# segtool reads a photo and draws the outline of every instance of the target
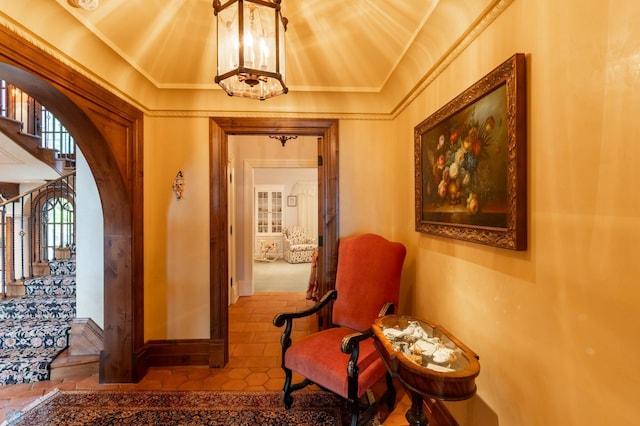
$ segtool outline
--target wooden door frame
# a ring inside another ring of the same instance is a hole
[[[100,354],[99,382],[104,383],[126,383],[140,380],[147,369],[142,358],[144,346],[143,204],[138,201],[143,199],[143,115],[141,111],[39,48],[22,38],[13,31],[0,25],[0,75],[34,97],[58,118],[74,138],[93,174],[100,196],[104,219],[104,315],[103,348]]]
[[[227,289],[228,275],[227,161],[228,153],[228,135],[256,135],[267,134],[290,135],[309,135],[318,137],[318,184],[319,262],[318,275],[320,295],[334,287],[337,258],[337,250],[339,231],[339,176],[338,151],[339,141],[337,120],[282,119],[264,118],[232,118],[212,117],[210,121],[210,291],[210,335],[209,366],[214,367],[223,367],[229,360],[228,311],[228,293]],[[319,314],[319,324],[321,328],[329,323],[327,310]]]

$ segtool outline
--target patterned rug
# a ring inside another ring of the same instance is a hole
[[[281,398],[281,392],[185,391],[66,391],[54,390],[22,411],[9,413],[3,425],[71,426],[88,425],[96,426],[111,425],[230,425],[310,425],[342,425],[342,404],[339,399],[326,392],[297,392],[291,409],[285,411]]]

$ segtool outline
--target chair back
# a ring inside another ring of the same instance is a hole
[[[285,230],[284,234],[286,239],[290,240],[292,244],[296,245],[299,244],[304,244],[309,242],[309,238],[307,237],[305,228],[296,225],[289,228]]]
[[[407,249],[401,243],[389,241],[381,236],[373,234],[363,234],[357,236],[340,239],[338,250],[338,262],[336,276],[336,289],[338,294],[333,306],[333,323],[359,331],[364,331],[369,328],[386,302],[393,303],[397,313],[398,307],[401,273]]]

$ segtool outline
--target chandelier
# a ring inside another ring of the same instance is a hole
[[[222,4],[220,0],[213,0],[213,8],[217,23],[217,59],[218,67],[215,82],[221,86],[228,95],[263,100],[288,92],[285,82],[285,44],[284,37],[288,20],[281,16],[280,6],[281,0],[230,0]]]

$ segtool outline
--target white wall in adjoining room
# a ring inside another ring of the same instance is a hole
[[[253,188],[256,178],[254,172],[261,174],[259,170],[266,169],[294,170],[298,169],[313,168],[317,166],[317,136],[300,136],[296,139],[289,140],[283,148],[280,142],[265,135],[230,135],[228,139],[228,150],[234,161],[234,167],[236,227],[234,231],[236,238],[236,281],[241,296],[252,294],[252,252],[253,248],[252,207]],[[297,182],[291,182],[292,187]]]
[[[93,175],[86,161],[79,148],[76,147],[76,201],[75,205],[76,221],[76,233],[77,269],[76,274],[77,284],[76,305],[76,318],[90,318],[103,329],[104,319],[104,221],[101,201]]]
[[[264,168],[254,168],[254,185],[283,185],[284,189],[283,196],[285,197],[283,201],[284,206],[284,220],[283,227],[287,228],[298,224],[298,216],[297,207],[293,206],[288,206],[286,197],[291,194],[294,186],[299,182],[317,182],[317,168],[276,168],[270,167]]]

